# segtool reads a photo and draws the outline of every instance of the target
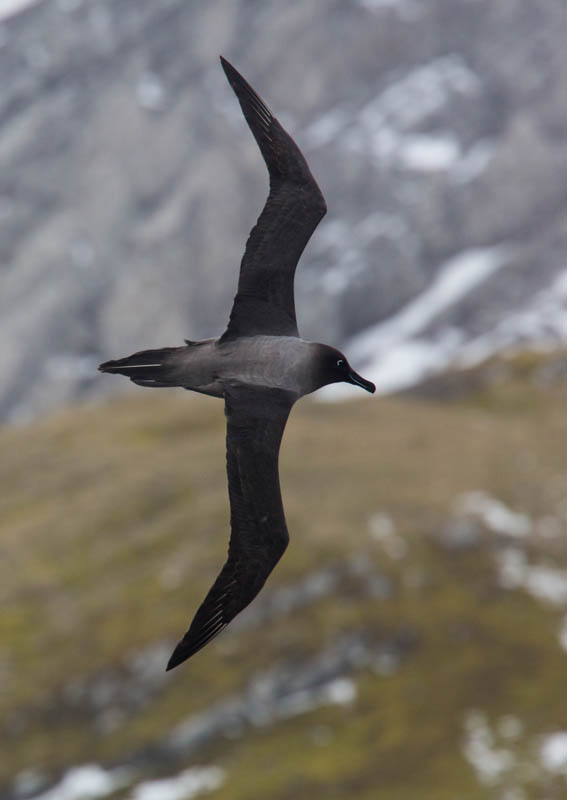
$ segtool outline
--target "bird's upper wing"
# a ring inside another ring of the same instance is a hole
[[[227,467],[231,517],[231,534],[227,561],[194,618],[187,632],[177,646],[169,661],[167,669],[173,668],[199,650],[220,632],[258,593],[289,543],[280,490],[278,467],[278,454],[285,425],[296,395],[280,389],[233,387],[225,391],[225,411],[227,419]]]
[[[264,208],[248,239],[241,264],[238,288],[224,339],[261,334],[298,336],[294,298],[294,274],[299,259],[311,235],[326,212],[326,204],[319,188],[300,150],[256,93],[237,71],[221,56],[222,66],[239,101],[245,118],[256,140],[269,171],[270,191]]]

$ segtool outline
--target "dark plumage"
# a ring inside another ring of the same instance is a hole
[[[330,383],[346,381],[374,393],[376,387],[353,371],[343,353],[327,345],[304,341],[299,336],[295,313],[293,282],[297,263],[312,233],[326,212],[326,204],[301,152],[253,89],[222,56],[221,64],[237,97],[247,122],[259,146],[269,171],[270,190],[267,202],[248,239],[241,264],[239,282],[227,329],[220,338],[188,343],[184,346],[145,351],[100,365],[100,371],[125,375],[138,385],[153,387],[180,386],[224,399],[227,422],[227,469],[231,516],[231,531],[228,559],[167,665],[169,670],[188,658],[215,637],[258,593],[288,545],[288,535],[279,485],[278,456],[283,433],[292,405],[300,397]]]

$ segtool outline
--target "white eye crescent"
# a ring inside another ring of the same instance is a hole
[[[336,363],[337,368],[338,367],[342,367],[345,366],[345,362],[346,363],[344,359],[338,359]]]

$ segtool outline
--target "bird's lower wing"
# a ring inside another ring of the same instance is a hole
[[[166,668],[171,669],[191,656],[222,631],[231,620],[255,598],[285,550],[289,540],[280,491],[278,467],[278,455],[284,428],[296,395],[280,389],[229,387],[225,393],[225,411],[227,419],[227,467],[231,517],[231,534],[227,561],[194,618],[187,632],[175,649]]]

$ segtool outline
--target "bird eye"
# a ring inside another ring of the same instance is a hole
[[[336,366],[339,367],[344,367],[346,362],[345,361],[344,359],[339,359],[338,361],[337,359]]]

